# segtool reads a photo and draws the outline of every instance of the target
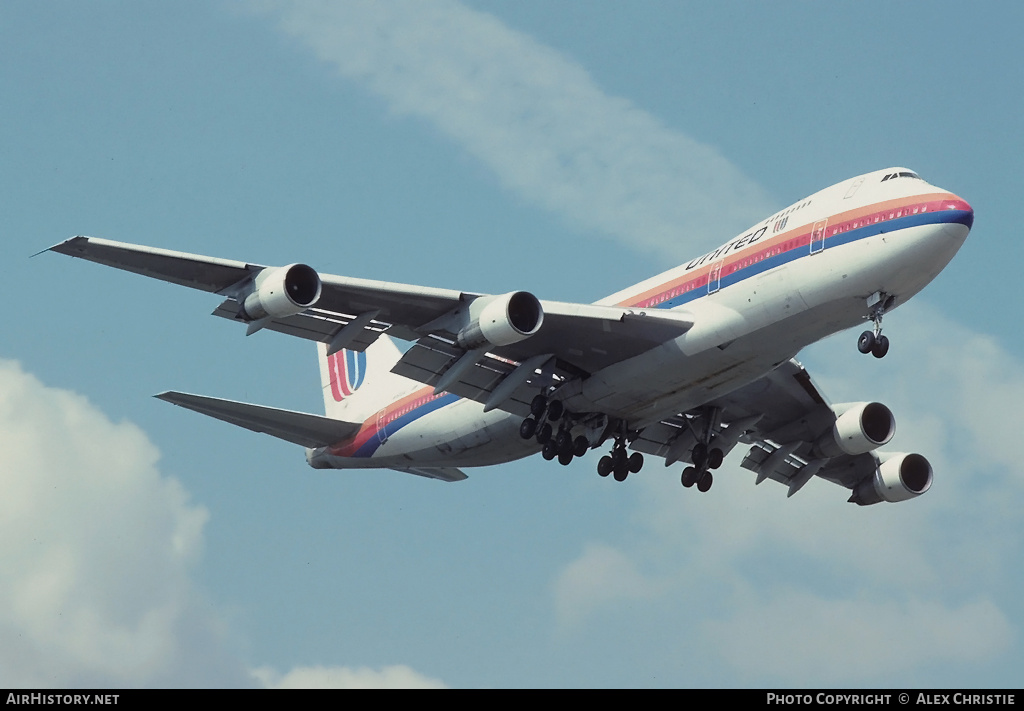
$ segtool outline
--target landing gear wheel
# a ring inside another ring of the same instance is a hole
[[[547,398],[543,395],[539,394],[532,399],[531,406],[531,415],[535,418],[539,420],[543,414],[547,406]]]
[[[701,477],[697,483],[697,487],[699,491],[703,493],[708,491],[711,487],[713,483],[713,477],[711,472],[705,472]]]
[[[580,435],[576,437],[573,443],[574,447],[574,455],[578,457],[584,456],[589,446],[589,442],[585,436]]]
[[[724,454],[721,449],[716,447],[711,449],[708,455],[707,465],[709,469],[718,469],[724,461]]]
[[[694,467],[686,467],[682,473],[681,480],[682,486],[688,488],[692,487],[695,482],[696,470]]]
[[[691,461],[695,468],[702,470],[707,462],[708,454],[708,449],[706,444],[700,442],[693,447],[691,455]]]
[[[550,461],[558,455],[557,447],[554,441],[549,439],[544,445],[542,451],[542,455],[544,459]]]
[[[889,349],[889,339],[883,335],[877,338],[871,350],[872,355],[876,358],[883,358],[887,353]]]
[[[641,469],[644,463],[643,455],[639,452],[635,452],[628,458],[627,462],[628,468],[631,473],[638,473]]]
[[[557,450],[559,454],[566,453],[572,454],[574,446],[571,436],[566,430],[560,430],[555,439]]]
[[[597,468],[598,474],[602,477],[606,477],[614,470],[614,463],[611,457],[606,455],[599,460]]]
[[[548,403],[548,419],[552,421],[556,421],[560,419],[564,412],[564,406],[560,400],[553,400]]]
[[[867,354],[872,352],[876,344],[875,334],[871,331],[864,331],[860,336],[858,340],[858,350],[863,354]]]
[[[616,469],[622,468],[621,469],[627,472],[629,471],[628,462],[628,457],[624,447],[616,447],[611,454]]]
[[[613,474],[615,480],[620,482],[625,481],[629,473],[628,464],[624,459],[621,461],[615,463]]]
[[[537,427],[535,435],[537,442],[543,445],[548,443],[551,439],[553,430],[550,424],[544,423]]]
[[[519,431],[520,435],[523,439],[529,439],[533,437],[536,431],[537,425],[537,421],[531,418],[527,418],[522,421]]]
[[[572,451],[565,452],[563,451],[558,453],[558,460],[561,465],[566,466],[571,463],[574,457]]]

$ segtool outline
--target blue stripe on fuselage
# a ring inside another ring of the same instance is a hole
[[[899,217],[825,237],[824,244],[826,250],[880,234],[928,224],[963,224],[970,228],[973,223],[973,210],[948,210],[936,212],[927,212]],[[719,290],[735,284],[774,268],[811,255],[808,244],[804,243],[782,253],[770,257],[721,277],[719,284]],[[670,309],[707,295],[707,283],[658,304],[655,308]]]
[[[384,424],[385,432],[388,437],[392,436],[398,431],[407,425],[420,418],[445,406],[462,399],[457,396],[447,392],[444,396],[429,401],[391,422]],[[362,458],[371,457],[383,442],[380,441],[379,430],[367,440],[352,456]]]

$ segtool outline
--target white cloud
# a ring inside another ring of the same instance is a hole
[[[378,670],[366,667],[353,668],[347,667],[296,667],[283,676],[268,667],[256,669],[252,673],[266,688],[283,689],[403,689],[414,688],[437,689],[446,688],[445,684],[439,680],[425,676],[404,665],[385,666]]]
[[[985,600],[954,606],[916,599],[909,601],[854,599],[824,599],[795,589],[768,599],[752,600],[729,619],[710,621],[701,626],[709,648],[749,678],[784,679],[789,683],[812,686],[849,683],[856,680],[902,676],[921,666],[939,663],[983,662],[1003,652],[1013,639],[1005,616],[991,601]]]
[[[605,606],[625,600],[640,600],[654,598],[661,594],[666,587],[665,583],[648,578],[638,571],[633,561],[619,550],[605,544],[589,544],[581,556],[563,569],[555,584],[556,608],[560,622],[564,624],[573,624]]]
[[[202,549],[207,510],[193,503],[178,481],[162,475],[156,466],[159,452],[139,428],[129,423],[114,423],[79,394],[45,386],[13,361],[0,360],[0,511],[0,686],[25,687],[251,686],[257,683],[280,688],[441,688],[444,684],[402,665],[381,668],[298,667],[281,676],[267,668],[248,673],[228,649],[225,624],[198,592],[192,574]]]
[[[579,627],[584,614],[597,625],[616,601],[636,599],[633,585],[607,585],[608,576],[577,574],[592,566],[594,549],[618,571],[645,571],[648,607],[686,629],[698,628],[700,638],[686,637],[685,646],[710,649],[734,671],[749,679],[787,684],[864,683],[897,674],[926,683],[961,683],[998,658],[1017,637],[1020,615],[1017,562],[1020,558],[1019,505],[1024,488],[1024,470],[1015,447],[1018,405],[1024,398],[1024,365],[990,337],[953,323],[929,306],[915,302],[887,317],[886,327],[894,346],[884,361],[862,357],[855,349],[856,334],[844,334],[810,349],[804,361],[834,402],[877,398],[889,405],[897,416],[899,430],[889,450],[923,452],[935,466],[935,485],[925,496],[908,502],[859,507],[845,503],[847,491],[822,480],[811,481],[796,497],[787,500],[785,489],[769,481],[755,488],[753,474],[738,467],[741,451],[732,454],[707,495],[679,487],[677,470],[651,466],[635,478],[642,489],[634,518],[640,533],[617,547],[594,544],[556,578],[555,603],[561,622]],[[953,664],[964,680],[934,675]],[[691,601],[692,609],[673,601]]]
[[[189,575],[201,551],[206,510],[194,504],[178,482],[161,475],[156,467],[159,452],[135,425],[113,423],[78,394],[46,387],[12,361],[0,361],[0,528],[0,684],[12,686],[63,686],[208,685],[242,683],[245,674],[223,654],[222,627],[197,594]]]
[[[775,209],[763,190],[714,149],[674,130],[625,99],[604,94],[584,68],[564,55],[501,23],[497,18],[448,0],[427,3],[415,1],[290,2],[286,0],[262,5],[276,10],[282,28],[339,71],[384,99],[394,112],[425,119],[492,170],[502,184],[522,197],[584,228],[675,258],[688,255],[696,245],[716,245]]]

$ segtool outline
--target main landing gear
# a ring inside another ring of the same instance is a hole
[[[892,307],[896,297],[882,292],[876,292],[868,298],[869,316],[875,325],[873,331],[863,331],[858,340],[858,350],[864,354],[870,353],[877,358],[885,357],[889,349],[889,339],[881,333],[882,329],[882,319],[886,310]]]
[[[691,451],[690,461],[692,465],[684,469],[681,478],[681,482],[684,487],[689,488],[696,484],[700,492],[707,492],[713,484],[713,476],[710,470],[718,469],[724,461],[724,451],[715,445],[715,432],[718,428],[721,412],[719,408],[708,408],[704,418],[704,425],[699,433],[697,442]]]
[[[593,419],[566,411],[562,401],[538,394],[531,403],[531,414],[520,424],[520,434],[523,439],[535,439],[542,447],[542,456],[549,461],[557,458],[562,465],[569,465],[574,458],[585,455],[593,440],[595,448],[607,435],[607,417],[597,420],[599,430],[594,430],[595,426]],[[620,422],[614,437],[614,444],[610,453],[600,459],[597,469],[600,476],[607,477],[610,473],[618,481],[624,481],[630,473],[638,473],[645,462],[640,452],[627,453],[626,448],[629,434],[625,422]],[[572,430],[575,425],[582,425],[592,437],[581,435],[573,437]],[[598,436],[602,429],[606,434]]]
[[[693,466],[686,467],[683,471],[681,478],[681,482],[684,487],[689,488],[695,484],[700,492],[707,492],[713,484],[713,476],[710,470],[719,468],[724,461],[724,454],[721,449],[714,447],[709,449],[706,443],[698,443],[693,449],[691,455]]]
[[[626,430],[625,423],[622,423],[617,434],[611,452],[600,459],[597,468],[598,474],[605,478],[611,473],[616,481],[624,481],[630,473],[638,473],[642,468],[644,461],[642,453],[638,452],[627,454],[626,449]]]
[[[538,443],[542,445],[542,456],[549,461],[557,457],[560,464],[567,465],[576,457],[583,456],[590,445],[588,439],[581,435],[573,438],[571,432],[573,423],[560,400],[548,398],[542,394],[538,394],[531,403],[531,415],[521,423],[520,434],[523,439],[535,438]],[[552,424],[557,423],[557,432]]]

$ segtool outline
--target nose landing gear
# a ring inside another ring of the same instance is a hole
[[[896,297],[883,292],[874,292],[867,300],[870,318],[874,324],[873,331],[863,331],[858,340],[858,350],[864,354],[870,353],[877,358],[883,358],[889,350],[889,339],[882,334],[882,319],[886,310],[892,307]]]

